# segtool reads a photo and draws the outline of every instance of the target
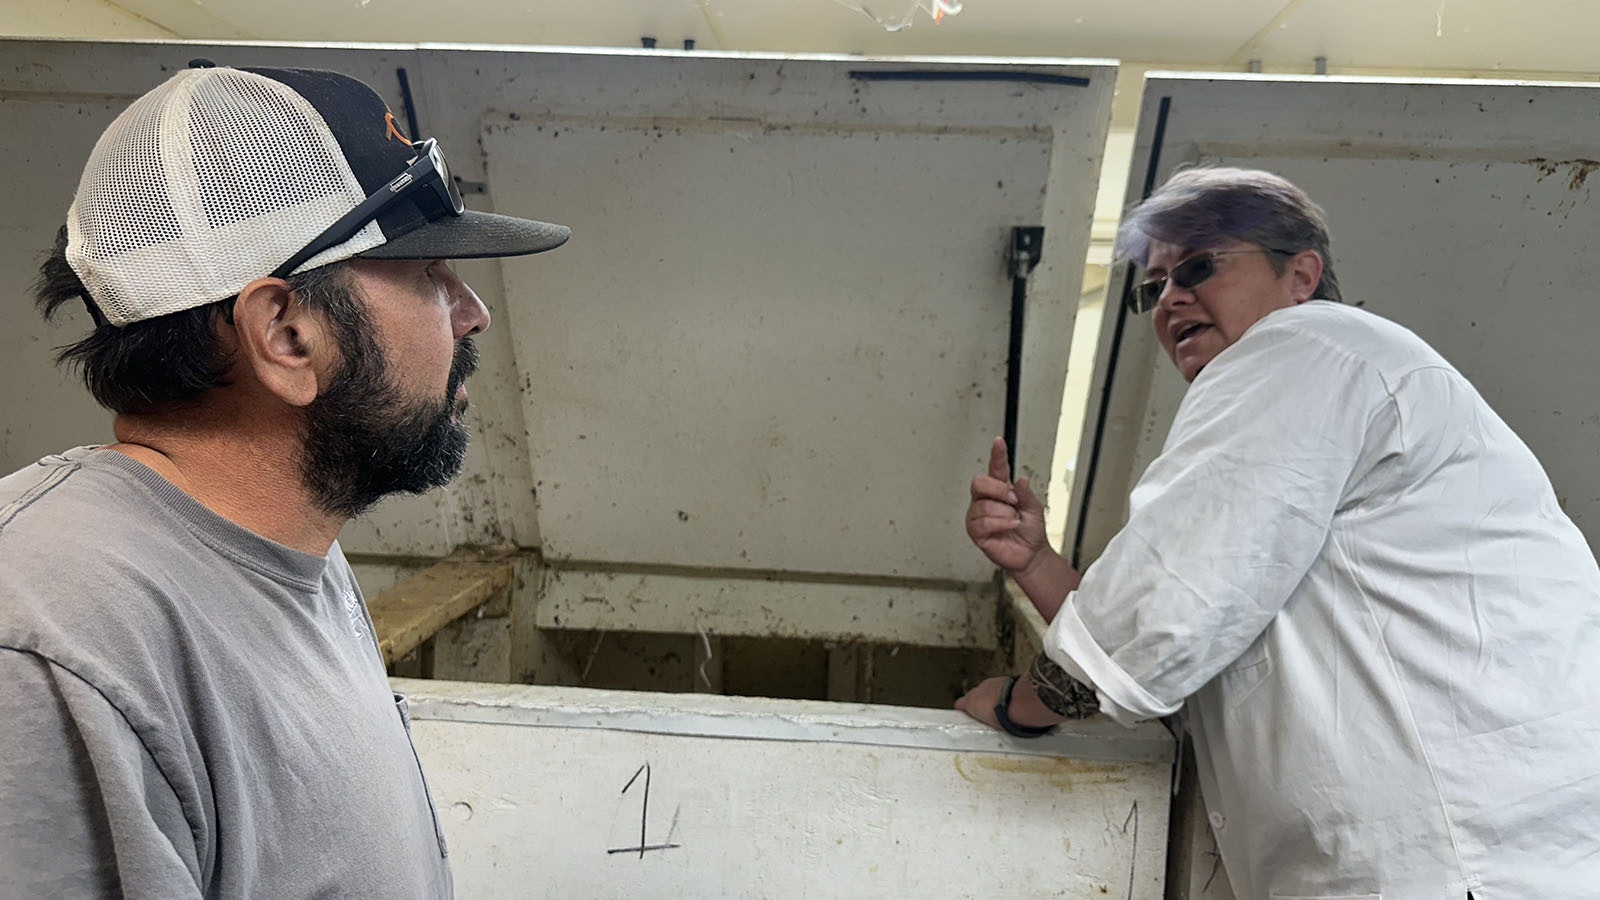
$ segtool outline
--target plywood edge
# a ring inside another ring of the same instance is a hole
[[[440,563],[407,578],[380,592],[368,605],[385,665],[391,665],[432,637],[447,625],[480,607],[495,607],[486,611],[504,615],[514,577],[514,566],[506,562],[484,562],[451,560]]]
[[[612,691],[533,685],[499,685],[391,678],[395,690],[407,695],[413,719],[533,727],[589,729],[734,739],[882,745],[960,752],[1059,757],[1115,763],[1170,765],[1176,749],[1171,735],[1156,722],[1128,729],[1100,716],[1068,723],[1052,735],[1036,739],[1016,739],[983,726],[958,711],[715,695]]]
[[[995,603],[990,585],[943,588],[934,587],[770,581],[761,579],[617,572],[551,571],[546,579],[538,601],[537,624],[546,629],[605,630],[789,638],[992,650],[996,645]]]

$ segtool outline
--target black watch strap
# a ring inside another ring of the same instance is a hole
[[[1036,738],[1053,732],[1056,726],[1047,726],[1043,727],[1023,725],[1015,722],[1010,718],[1008,711],[1014,687],[1020,676],[1013,675],[1007,679],[994,708],[995,715],[1002,730],[1008,734],[1020,738]]]

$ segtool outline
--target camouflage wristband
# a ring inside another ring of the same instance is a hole
[[[1099,711],[1099,701],[1094,689],[1075,679],[1045,654],[1040,652],[1030,667],[1029,678],[1041,702],[1053,712],[1071,719],[1087,718]]]

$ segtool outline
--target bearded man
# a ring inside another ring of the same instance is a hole
[[[60,352],[114,417],[115,443],[52,455],[0,481],[0,825],[0,876],[12,896],[164,898],[448,897],[452,891],[446,846],[410,737],[404,698],[391,694],[363,600],[336,538],[345,522],[384,496],[445,485],[463,465],[465,384],[477,361],[471,337],[489,326],[489,311],[446,260],[526,254],[556,248],[570,235],[565,226],[467,211],[436,142],[406,139],[373,89],[344,75],[313,70],[220,68],[201,61],[132,103],[98,140],[36,291],[46,317],[79,300],[94,319],[93,332]]]

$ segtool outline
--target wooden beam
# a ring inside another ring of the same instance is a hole
[[[1006,578],[1004,582],[1004,600],[1008,614],[1014,627],[1013,641],[1011,651],[1013,655],[1010,667],[1012,672],[1024,672],[1043,649],[1045,635],[1048,625],[1028,598],[1012,579]]]
[[[996,645],[996,605],[993,583],[939,586],[801,582],[664,573],[549,569],[542,584],[535,613],[539,629],[634,631],[696,635],[702,631],[713,637],[778,637],[853,643],[879,643],[992,650]]]
[[[391,665],[431,638],[447,625],[480,607],[486,607],[485,615],[506,615],[509,607],[509,596],[514,579],[514,566],[509,563],[446,561],[433,566],[382,591],[368,605],[385,665]]]

